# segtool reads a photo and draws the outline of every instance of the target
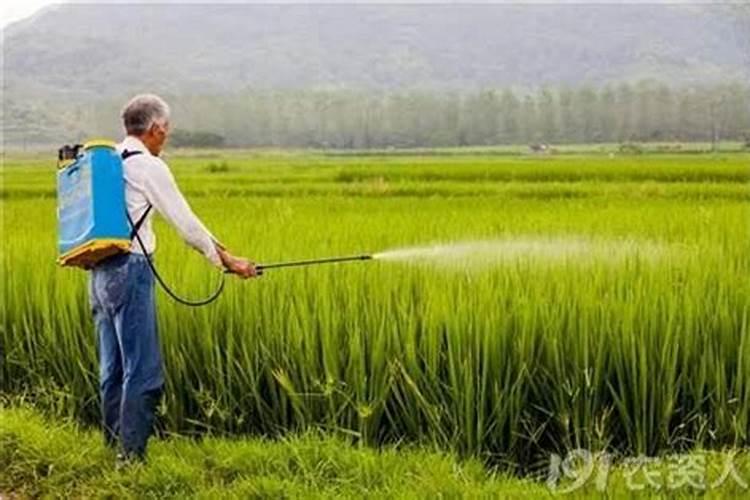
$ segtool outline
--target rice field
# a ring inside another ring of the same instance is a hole
[[[476,154],[405,156],[243,151],[171,155],[168,160],[185,195],[208,227],[232,250],[261,262],[379,252],[375,261],[303,269],[271,270],[256,281],[229,280],[224,295],[212,306],[189,310],[158,292],[159,327],[168,381],[160,426],[169,432],[276,435],[316,428],[370,445],[404,441],[428,444],[521,471],[533,469],[551,453],[577,448],[606,449],[632,455],[749,446],[750,422],[750,153],[613,156],[594,153],[542,157]],[[98,420],[96,345],[87,299],[86,272],[56,267],[55,160],[6,156],[2,184],[4,320],[0,338],[0,392],[24,396],[43,409],[89,422]],[[198,299],[214,289],[220,276],[161,222],[156,262],[166,279],[182,294]]]

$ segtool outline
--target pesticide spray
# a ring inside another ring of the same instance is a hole
[[[665,249],[660,245],[649,242],[630,240],[597,240],[581,237],[550,237],[526,236],[502,239],[443,243],[390,250],[374,254],[372,258],[377,260],[399,262],[457,268],[474,269],[514,263],[557,264],[568,262],[575,262],[581,264],[597,262],[614,263],[629,258],[634,258],[650,261],[662,255]]]
[[[628,258],[635,258],[641,260],[654,260],[665,252],[664,246],[650,242],[631,240],[597,240],[581,237],[549,237],[527,236],[502,239],[455,242],[393,249],[371,254],[365,254],[352,256],[263,264],[257,266],[260,271],[268,269],[371,260],[416,264],[433,265],[443,267],[484,268],[489,266],[523,262],[552,264],[566,262],[590,263],[597,262],[613,263]]]

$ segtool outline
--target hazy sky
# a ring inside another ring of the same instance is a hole
[[[24,18],[29,16],[44,6],[55,3],[57,3],[49,0],[4,0],[0,9],[1,21],[1,25],[3,28],[10,23]]]

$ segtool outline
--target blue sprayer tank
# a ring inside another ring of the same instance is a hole
[[[130,228],[127,220],[122,160],[111,141],[90,141],[80,148],[75,148],[73,157],[63,161],[62,156],[57,175],[58,214],[58,263],[62,265],[89,268],[106,257],[130,250],[131,243]]]

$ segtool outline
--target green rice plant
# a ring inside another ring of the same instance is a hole
[[[519,255],[486,263],[466,258],[432,261],[382,261],[305,269],[269,271],[259,281],[230,281],[222,298],[209,308],[187,309],[158,294],[159,323],[168,387],[160,421],[165,432],[278,435],[317,427],[371,445],[407,441],[422,442],[529,471],[547,453],[581,447],[651,454],[702,447],[747,446],[750,427],[750,229],[749,155],[641,155],[629,158],[571,155],[549,158],[484,156],[334,157],[311,154],[231,154],[232,171],[218,175],[205,172],[205,158],[174,156],[172,163],[178,181],[207,225],[229,248],[264,262],[465,241],[588,240],[596,252],[562,256]],[[40,407],[91,422],[97,419],[96,343],[87,298],[86,273],[56,267],[54,174],[37,160],[18,160],[4,166],[2,195],[3,225],[4,316],[0,339],[0,392],[31,396]],[[219,276],[160,222],[156,265],[180,293],[198,297],[211,292]]]

